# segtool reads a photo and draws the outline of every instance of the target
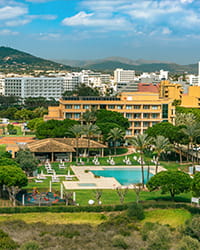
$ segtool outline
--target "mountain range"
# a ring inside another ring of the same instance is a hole
[[[143,60],[145,59],[132,60],[127,58],[119,57],[109,57],[107,58],[95,60],[54,60],[63,64],[69,65],[73,67],[81,67],[81,68],[94,70],[105,71],[109,72],[114,70],[117,68],[130,69],[135,70],[138,72],[151,72],[158,71],[161,69],[169,71],[172,73],[182,73],[186,72],[190,73],[197,74],[198,68],[198,64],[181,65],[171,62],[165,62],[153,60]]]
[[[137,72],[153,72],[161,70],[161,69],[166,70],[172,73],[182,73],[186,72],[190,73],[197,74],[198,68],[198,64],[181,65],[171,62],[166,62],[158,61],[154,60],[150,61],[142,59],[134,60],[126,58],[120,57],[110,57],[102,59],[96,60],[48,60],[38,57],[32,55],[28,53],[11,48],[2,46],[0,49],[0,72],[30,72],[34,70],[41,70],[45,71],[52,70],[56,70],[79,71],[83,69],[87,69],[100,71],[112,73],[116,68],[131,69]]]

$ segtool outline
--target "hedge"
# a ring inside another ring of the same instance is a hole
[[[124,203],[126,204],[118,205],[114,205],[94,206],[43,206],[30,206],[10,207],[0,207],[0,214],[24,213],[41,212],[50,212],[54,213],[65,212],[105,212],[120,211],[127,210],[130,203]],[[155,203],[140,203],[142,204],[144,209],[155,208],[167,209],[168,208],[175,208],[173,209],[183,208],[187,210],[193,214],[200,214],[200,208],[196,207],[193,207],[187,204],[183,203],[161,203],[157,202]]]

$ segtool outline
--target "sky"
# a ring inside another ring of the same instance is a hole
[[[200,60],[200,0],[0,0],[0,46],[6,46],[21,50],[43,58],[54,59],[79,60],[98,59],[115,56],[126,57],[134,60],[138,59],[168,61],[183,64],[195,63]]]

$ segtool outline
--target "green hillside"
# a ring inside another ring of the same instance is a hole
[[[72,67],[54,62],[49,60],[46,60],[18,50],[12,48],[6,47],[0,47],[0,71],[3,72],[14,72],[21,71],[42,70],[72,70]]]
[[[180,65],[173,63],[154,63],[146,64],[134,65],[122,63],[118,61],[105,61],[99,63],[87,65],[85,68],[87,69],[103,71],[109,71],[114,70],[117,68],[121,68],[126,69],[135,70],[138,72],[151,72],[158,71],[161,69],[169,71],[172,73],[183,73],[185,72],[197,74],[197,64],[184,65]]]

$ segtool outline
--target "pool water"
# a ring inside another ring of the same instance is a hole
[[[78,186],[85,187],[93,187],[97,185],[94,183],[79,183]]]
[[[91,171],[94,175],[106,177],[113,177],[122,185],[129,185],[135,183],[142,183],[142,176],[141,169],[139,168],[108,168],[104,170],[93,170]],[[144,180],[145,184],[147,182],[148,174],[148,170],[146,169],[144,169]],[[154,175],[150,173],[149,174],[149,178],[150,178]]]

